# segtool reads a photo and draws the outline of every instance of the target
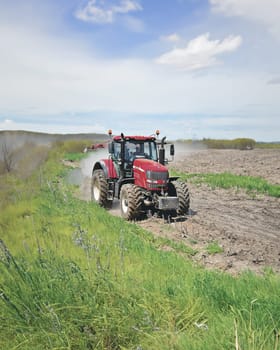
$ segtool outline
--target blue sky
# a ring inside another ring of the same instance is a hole
[[[50,0],[0,0],[0,130],[26,130],[59,133],[88,132],[105,133],[111,128],[115,134],[122,132],[129,134],[152,134],[157,128],[170,139],[187,138],[222,138],[251,137],[260,141],[280,141],[280,0]]]

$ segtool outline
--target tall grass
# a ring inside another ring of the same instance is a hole
[[[278,149],[279,151],[280,147],[280,142],[259,142],[256,144],[256,148],[265,149]]]
[[[253,139],[249,138],[240,138],[229,140],[231,139],[215,139],[203,138],[205,139],[197,140],[188,139],[178,140],[178,141],[191,146],[202,147],[206,147],[210,149],[228,149],[245,150],[249,150],[254,148],[263,149],[280,149],[280,142],[257,142]]]
[[[231,139],[214,139],[204,138],[200,140],[193,140],[189,139],[183,140],[179,140],[179,142],[182,142],[190,146],[194,146],[199,148],[220,149],[227,149],[246,150],[253,149],[257,144],[255,140],[248,138],[240,138],[229,140]]]
[[[236,139],[231,140],[215,139],[204,139],[201,141],[207,148],[218,149],[237,149],[241,150],[252,149],[256,146],[256,141],[252,139],[248,138],[238,138]]]
[[[64,155],[64,160],[72,162],[78,162],[80,161],[88,156],[86,153],[81,153],[69,152]]]
[[[33,180],[37,185],[28,197],[24,196],[1,211],[0,224],[0,349],[7,349],[169,349],[279,349],[278,337],[280,326],[280,298],[279,294],[280,282],[279,276],[268,270],[262,278],[248,272],[237,278],[221,273],[205,270],[193,264],[189,258],[192,253],[167,240],[159,240],[134,224],[125,222],[120,218],[111,216],[103,209],[91,203],[83,202],[73,197],[69,188],[63,181],[65,170],[58,161],[61,156],[59,150],[54,150],[44,168]],[[169,244],[173,249],[169,251],[160,248]]]
[[[244,189],[249,192],[252,193],[266,194],[266,195],[274,197],[280,197],[280,185],[269,184],[266,180],[260,177],[256,177],[239,175],[232,174],[227,172],[214,174],[215,173],[197,174],[188,174],[179,172],[175,170],[172,170],[172,175],[176,176],[180,176],[182,179],[190,181],[197,184],[205,183],[214,188],[218,187],[219,188],[229,189],[230,188]]]

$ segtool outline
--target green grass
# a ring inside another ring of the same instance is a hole
[[[279,198],[280,196],[280,185],[269,184],[267,181],[262,178],[258,177],[246,176],[240,175],[236,175],[229,173],[219,173],[215,174],[211,173],[199,174],[188,174],[179,172],[175,170],[172,170],[172,176],[180,176],[181,179],[190,181],[196,184],[206,183],[213,188],[222,188],[227,189],[232,188],[243,189],[251,193],[265,194],[266,195]]]
[[[60,161],[62,154],[57,148],[51,154],[43,169],[31,178],[27,188],[24,183],[15,183],[14,187],[21,186],[23,190],[17,201],[11,201],[2,209],[0,218],[0,346],[2,350],[19,349],[101,349],[167,349],[189,349],[198,350],[235,349],[264,350],[279,349],[280,311],[280,278],[270,270],[265,271],[263,278],[248,272],[236,278],[220,272],[208,271],[191,263],[190,256],[196,252],[165,239],[159,239],[132,223],[124,222],[121,218],[111,216],[103,209],[91,203],[81,201],[73,197],[71,189],[63,180],[66,172]],[[173,248],[168,251],[162,248],[167,245]],[[27,191],[33,182],[33,192]]]
[[[213,241],[215,242],[211,242],[207,245],[206,250],[209,254],[213,255],[214,254],[222,253],[223,251],[223,249],[217,242]]]
[[[265,149],[280,149],[280,142],[273,142],[275,143],[271,142],[272,143],[266,142],[267,143],[263,142],[257,142],[256,144],[256,148]]]
[[[215,139],[203,139],[201,143],[209,148],[216,149],[237,149],[241,150],[252,149],[255,147],[256,143],[257,142],[253,139],[247,138],[239,138],[231,140]]]
[[[65,153],[64,158],[64,160],[74,162],[78,162],[83,159],[87,157],[89,155],[86,153],[79,153],[71,152],[69,153]]]
[[[263,149],[280,149],[280,142],[257,142],[253,139],[247,138],[240,138],[229,140],[231,139],[209,139],[205,138],[200,140],[184,139],[178,141],[183,143],[187,145],[199,147],[206,147],[210,149],[229,149],[250,150],[254,148]]]

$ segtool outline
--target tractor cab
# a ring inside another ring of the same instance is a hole
[[[158,154],[156,140],[154,136],[145,137],[143,136],[126,136],[126,138],[122,135],[113,137],[111,142],[109,145],[109,152],[113,162],[117,164],[121,171],[123,169],[123,174],[125,178],[132,177],[133,175],[132,173],[133,165],[136,159],[148,159],[155,162],[158,162]]]

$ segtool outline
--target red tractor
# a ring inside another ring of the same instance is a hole
[[[178,180],[178,177],[170,177],[169,172],[166,166],[168,160],[165,159],[165,136],[161,141],[155,136],[126,136],[122,135],[112,137],[110,132],[111,140],[108,145],[109,153],[108,159],[101,159],[94,164],[92,173],[91,194],[92,200],[96,202],[101,206],[108,208],[112,206],[114,198],[120,199],[120,204],[122,217],[128,220],[136,220],[149,212],[153,214],[157,212],[172,216],[188,214],[190,203],[189,192],[186,183]],[[174,157],[174,145],[170,144],[170,155]],[[157,130],[157,137],[159,133]]]

